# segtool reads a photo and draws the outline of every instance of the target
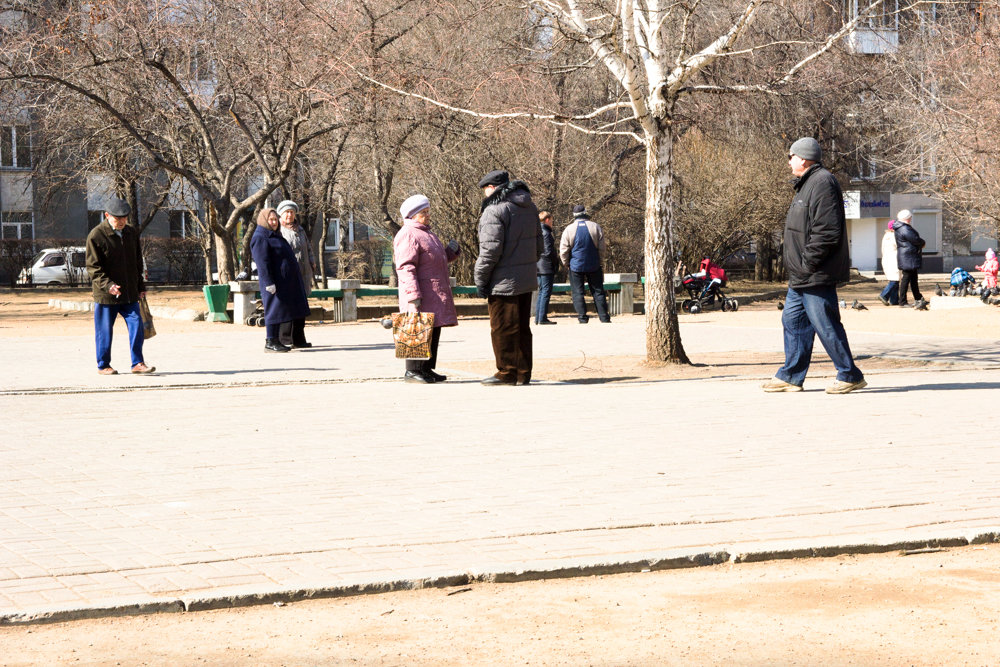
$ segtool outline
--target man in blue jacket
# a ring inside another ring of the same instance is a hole
[[[584,292],[584,282],[588,283],[600,321],[604,323],[611,323],[604,284],[603,259],[606,253],[606,245],[603,231],[599,225],[591,220],[584,205],[576,205],[573,210],[574,221],[564,230],[560,242],[560,258],[567,267],[572,290],[572,301],[580,323],[584,324],[588,322]]]
[[[763,387],[766,392],[800,392],[810,364],[814,340],[817,335],[837,369],[837,380],[825,390],[831,394],[844,394],[867,386],[863,374],[855,365],[838,309],[837,284],[849,280],[850,262],[842,192],[834,176],[820,164],[822,153],[819,142],[808,136],[794,142],[789,151],[789,165],[796,179],[794,183],[795,195],[786,217],[783,252],[789,285],[782,316],[784,339],[785,363]]]

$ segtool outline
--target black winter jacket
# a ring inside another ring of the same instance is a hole
[[[126,304],[137,302],[141,293],[146,291],[143,275],[143,261],[138,234],[132,225],[126,224],[119,238],[105,218],[88,234],[86,242],[86,256],[87,268],[92,284],[92,292],[95,303],[106,305]],[[112,284],[117,284],[121,289],[121,296],[115,296],[108,291]]]
[[[555,274],[558,269],[559,263],[559,259],[558,252],[555,246],[553,233],[550,227],[540,222],[540,232],[542,236],[543,246],[543,250],[537,262],[537,274],[542,275]]]
[[[894,234],[897,246],[897,261],[899,270],[918,270],[922,268],[922,255],[921,250],[926,243],[911,225],[897,222],[894,226]]]
[[[784,236],[784,259],[791,289],[833,285],[849,280],[850,260],[842,192],[834,176],[821,165],[815,164],[794,183],[795,194],[786,218]]]

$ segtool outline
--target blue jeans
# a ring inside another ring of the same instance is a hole
[[[837,370],[837,379],[846,382],[858,382],[863,379],[863,374],[855,365],[840,317],[835,286],[820,286],[799,289],[789,288],[782,313],[784,337],[785,363],[774,376],[786,382],[799,386],[803,384],[810,364],[814,340],[817,335]]]
[[[102,369],[110,366],[114,323],[119,314],[125,320],[128,331],[132,366],[143,363],[142,347],[144,340],[144,332],[138,301],[133,303],[109,305],[95,303],[94,310],[95,336],[98,369]]]
[[[536,305],[536,314],[535,323],[539,324],[547,319],[547,315],[554,279],[554,274],[537,274],[538,289]]]
[[[898,291],[899,281],[889,281],[881,293],[880,296],[888,301],[890,305],[898,305],[899,301],[899,289]]]

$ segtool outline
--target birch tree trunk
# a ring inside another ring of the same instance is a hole
[[[690,363],[681,343],[673,283],[675,260],[673,236],[673,202],[672,137],[669,127],[661,122],[659,135],[646,136],[646,177],[645,238],[644,245],[646,282],[644,288],[647,361]]]

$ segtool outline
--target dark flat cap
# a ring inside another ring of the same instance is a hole
[[[508,172],[503,170],[496,170],[488,173],[479,181],[478,186],[480,188],[484,188],[488,186],[499,186],[507,184],[510,180]]]
[[[113,198],[108,201],[105,211],[111,215],[117,217],[123,217],[128,216],[131,212],[131,208],[127,202],[118,198]]]
[[[572,211],[574,215],[582,214],[586,213],[586,208],[583,204],[579,204],[574,206]]]

